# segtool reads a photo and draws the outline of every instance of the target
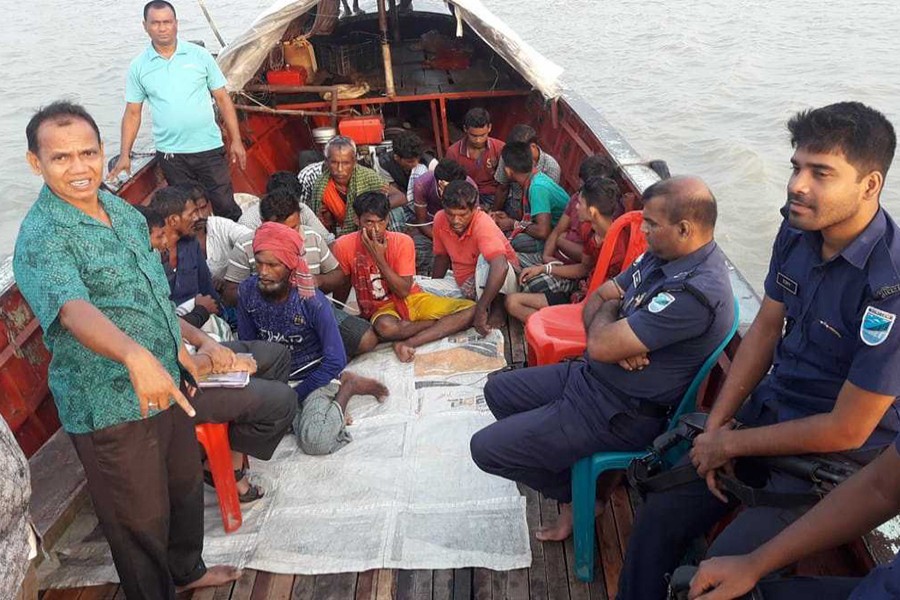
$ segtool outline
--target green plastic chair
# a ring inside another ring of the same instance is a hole
[[[625,469],[631,461],[644,455],[646,452],[600,452],[580,460],[572,467],[572,493],[573,527],[575,558],[575,573],[578,579],[585,582],[592,582],[594,575],[594,535],[596,491],[596,482],[600,474],[610,470]],[[681,416],[695,410],[697,396],[701,385],[706,379],[722,353],[737,331],[739,324],[739,302],[735,296],[734,303],[734,321],[729,332],[703,364],[684,395],[677,409],[670,419],[667,430],[671,430],[677,423]]]

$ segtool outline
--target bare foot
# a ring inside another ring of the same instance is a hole
[[[556,522],[553,526],[543,527],[538,530],[535,535],[538,540],[543,542],[558,541],[563,541],[572,535],[573,527],[573,520],[571,504],[559,503],[560,514]]]
[[[207,569],[206,573],[199,579],[185,586],[178,586],[177,590],[179,593],[184,591],[206,587],[217,587],[235,581],[240,578],[242,571],[236,567],[224,565],[217,565]]]
[[[342,388],[347,390],[350,396],[357,395],[374,395],[379,402],[383,402],[388,397],[389,392],[386,386],[380,382],[374,379],[358,375],[348,371],[344,371],[341,376],[341,384]]]
[[[398,359],[404,363],[409,363],[415,358],[415,348],[407,345],[404,343],[399,341],[393,343],[393,349]]]
[[[346,413],[345,414],[344,421],[346,426],[349,426],[353,424],[353,418],[350,414]]]

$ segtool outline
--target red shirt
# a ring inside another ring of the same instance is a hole
[[[446,153],[446,157],[459,163],[476,183],[480,194],[491,195],[495,194],[499,184],[494,177],[501,153],[505,145],[502,141],[492,138],[488,138],[486,147],[477,159],[473,159],[468,156],[468,150],[465,136],[463,138],[449,147]]]
[[[455,279],[460,287],[474,275],[478,256],[483,255],[487,261],[504,254],[511,264],[518,267],[519,261],[507,238],[488,214],[480,210],[476,211],[469,226],[463,234],[459,236],[451,227],[445,213],[442,209],[435,215],[433,225],[434,255],[449,255]]]
[[[338,237],[331,249],[344,274],[349,275],[356,294],[362,316],[367,319],[380,308],[393,301],[402,302],[399,298],[394,298],[377,264],[363,244],[360,231]],[[415,248],[412,238],[402,233],[387,231],[384,238],[387,245],[385,258],[391,269],[401,277],[416,275]],[[422,291],[414,282],[409,293],[417,293]]]

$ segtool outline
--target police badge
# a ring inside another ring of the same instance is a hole
[[[884,342],[887,338],[893,326],[896,315],[876,308],[868,305],[864,314],[860,327],[860,336],[863,342],[870,346],[876,346]]]

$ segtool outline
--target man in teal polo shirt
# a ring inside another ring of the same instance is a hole
[[[545,242],[562,215],[569,201],[568,193],[548,176],[540,172],[535,173],[533,155],[530,145],[522,142],[512,142],[505,145],[501,154],[504,165],[507,181],[518,184],[523,189],[522,220],[514,220],[503,211],[494,211],[492,215],[496,223],[510,238],[512,246],[519,254],[521,259],[523,254],[537,254],[536,262],[528,261],[524,266],[541,263],[540,257]]]
[[[239,571],[230,567],[205,567],[201,557],[203,541],[203,503],[200,458],[191,418],[196,413],[180,389],[183,381],[194,380],[182,365],[191,365],[169,294],[169,288],[158,254],[151,249],[145,218],[121,199],[100,189],[104,160],[97,124],[81,106],[58,101],[36,112],[26,128],[28,164],[46,183],[20,226],[13,265],[17,284],[42,326],[45,343],[52,356],[47,379],[64,429],[69,434],[84,467],[88,489],[128,599],[175,599],[176,587],[191,588],[220,584],[238,578]]]
[[[202,47],[177,39],[177,21],[174,7],[166,0],[153,0],[144,6],[144,27],[152,43],[131,62],[126,83],[126,107],[121,126],[121,153],[116,164],[110,171],[109,178],[114,180],[123,170],[130,173],[131,165],[130,153],[141,124],[142,105],[145,100],[150,104],[158,161],[169,184],[174,185],[201,186],[212,204],[215,215],[238,221],[242,211],[234,200],[231,179],[221,132],[216,122],[211,99],[215,101],[223,119],[228,136],[230,161],[244,169],[246,165],[246,153],[241,140],[235,108],[225,88],[226,80],[212,56]]]

